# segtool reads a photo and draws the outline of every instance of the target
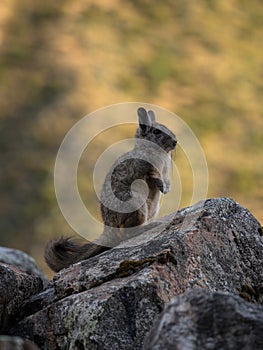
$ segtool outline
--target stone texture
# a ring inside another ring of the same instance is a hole
[[[0,328],[0,332],[6,331],[15,320],[19,319],[21,309],[24,302],[26,300],[31,296],[40,292],[47,283],[47,279],[37,266],[33,258],[21,251],[15,249],[0,247],[0,317],[1,321]]]
[[[28,274],[32,274],[37,276],[41,278],[45,284],[48,282],[47,278],[39,268],[33,258],[27,254],[19,250],[5,247],[0,247],[0,263],[2,263],[14,266],[28,273]]]
[[[39,347],[35,344],[28,340],[23,339],[19,337],[0,336],[0,350],[39,350]]]
[[[0,320],[1,318],[0,331],[1,333],[5,332],[15,321],[22,317],[21,311],[23,303],[31,296],[40,292],[43,288],[43,282],[41,278],[37,276],[29,274],[21,270],[14,266],[0,263]]]
[[[250,303],[239,297],[223,292],[211,292],[204,290],[193,290],[174,298],[166,307],[145,340],[144,350],[204,350],[241,350],[258,350],[263,349],[263,306]]]
[[[65,270],[60,271],[49,284],[46,290],[28,299],[20,311],[20,321],[10,329],[10,334],[17,335],[31,339],[43,349],[136,349],[141,349],[144,339],[166,304],[175,296],[184,292],[188,289],[202,288],[211,291],[219,290],[242,296],[244,299],[257,303],[263,303],[263,278],[262,229],[256,219],[245,209],[231,199],[222,198],[204,201],[163,218],[157,226],[105,253],[74,265]]]

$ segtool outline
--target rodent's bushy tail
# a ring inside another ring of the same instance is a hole
[[[101,253],[111,248],[103,246],[90,242],[86,244],[82,245],[73,240],[71,237],[59,237],[61,238],[54,239],[48,242],[45,251],[45,260],[48,265],[53,271],[57,272],[64,268],[66,268],[71,265],[77,262],[84,260]]]

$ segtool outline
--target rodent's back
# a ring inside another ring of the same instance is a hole
[[[123,230],[123,229],[140,225],[145,223],[153,218],[158,212],[161,192],[166,193],[169,191],[169,171],[170,167],[168,154],[176,145],[176,139],[174,134],[164,126],[157,123],[154,113],[151,111],[146,112],[145,108],[139,108],[137,112],[139,119],[139,127],[136,133],[135,140],[135,146],[133,150],[125,154],[117,160],[107,175],[102,189],[101,198],[101,211],[105,228],[99,239],[94,243],[90,242],[86,244],[81,245],[69,238],[60,238],[52,241],[47,244],[45,254],[45,258],[47,263],[54,271],[58,271],[72,264],[101,253],[113,246],[130,237],[130,232],[135,230]]]
[[[166,165],[168,154],[176,145],[176,137],[170,130],[163,125],[156,122],[153,112],[147,112],[141,108],[142,119],[138,111],[139,119],[139,126],[136,132],[134,149],[120,157],[115,163],[106,177],[101,194],[101,212],[104,224],[110,226],[120,228],[123,224],[125,227],[136,226],[150,220],[159,211],[160,189],[153,179],[162,177],[162,172]],[[146,200],[144,203],[148,208],[138,208],[133,209],[132,205],[128,207],[126,213],[123,207],[133,198],[132,185],[137,180],[143,180],[148,188],[148,198],[145,198],[145,185],[139,184],[136,193],[139,201],[144,198]],[[133,222],[137,219],[135,213],[138,209],[144,212],[144,217],[139,216],[140,222]],[[134,220],[126,220],[130,215],[134,215]]]
[[[134,157],[133,152],[129,152],[117,160],[111,170],[107,175],[102,189],[100,202],[102,218],[105,225],[120,228],[126,222],[128,217],[136,210],[139,209],[130,202],[133,198],[132,185],[136,180],[142,180],[146,185],[148,182],[148,175],[152,167],[150,163],[142,159],[134,158],[129,157]],[[143,184],[141,184],[143,188],[137,188],[137,194],[139,191],[139,196],[143,198],[145,191]],[[131,227],[137,225],[134,223],[130,222]],[[155,185],[154,191],[159,191]],[[127,203],[126,210],[125,212],[125,206]]]

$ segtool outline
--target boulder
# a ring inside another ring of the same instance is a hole
[[[3,333],[18,319],[19,319],[22,306],[29,297],[42,291],[47,280],[37,266],[32,258],[23,252],[13,249],[0,247],[0,317],[1,321],[0,326],[0,332]]]
[[[23,339],[19,337],[15,337],[5,336],[1,335],[3,336],[0,336],[0,350],[39,350],[39,347],[35,344],[28,340]]]
[[[48,281],[47,278],[39,268],[36,263],[34,259],[26,253],[19,250],[5,247],[0,247],[0,263],[2,263],[15,266],[21,270],[22,270],[30,274],[37,276],[41,278],[46,285]]]
[[[189,289],[205,289],[209,291],[223,291],[238,296],[255,303],[262,303],[263,269],[263,243],[261,226],[251,213],[233,200],[228,198],[206,200],[162,218],[156,227],[145,228],[145,232],[100,255],[74,265],[58,273],[43,292],[28,299],[20,310],[20,316],[8,333],[31,339],[43,349],[126,349],[141,349],[145,337],[164,308],[174,296],[184,293]]]
[[[238,296],[223,292],[210,292],[206,290],[192,290],[182,295],[173,298],[165,308],[160,317],[146,338],[143,350],[174,350],[178,349],[183,350],[212,350],[232,350],[249,349],[258,350],[263,349],[263,306],[249,303]]]

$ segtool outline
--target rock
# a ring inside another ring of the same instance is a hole
[[[46,284],[46,278],[38,268],[33,259],[33,258],[22,252],[14,249],[0,247],[0,317],[1,321],[0,328],[0,333],[6,331],[15,320],[19,319],[20,311],[24,302],[31,296],[42,291],[44,284]]]
[[[145,336],[149,331],[166,304],[175,296],[189,289],[202,288],[212,291],[219,290],[241,296],[251,302],[263,303],[263,278],[262,273],[263,263],[261,227],[251,213],[229,198],[221,198],[203,201],[193,206],[169,215],[161,220],[159,225],[128,241],[100,255],[79,263],[59,272],[50,283],[45,291],[28,299],[20,311],[21,320],[10,329],[10,334],[28,338],[44,349],[134,349],[141,349]]]
[[[19,250],[5,247],[0,247],[0,263],[2,263],[15,266],[17,267],[21,270],[23,270],[29,274],[32,274],[37,276],[41,278],[45,284],[48,282],[47,278],[38,267],[33,258],[27,254]]]
[[[39,350],[39,347],[35,344],[28,340],[25,340],[19,337],[0,336],[0,350]]]
[[[31,296],[40,292],[43,288],[43,282],[41,278],[34,275],[27,274],[27,273],[15,267],[10,265],[6,265],[1,263],[0,266],[0,316],[1,320],[0,331],[2,333],[6,331],[11,325],[15,320],[19,319],[21,308],[22,310],[22,304]]]
[[[145,340],[144,350],[173,350],[177,349],[184,350],[207,350],[222,350],[229,349],[233,350],[246,349],[258,350],[263,349],[263,306],[249,303],[238,297],[225,292],[211,292],[204,290],[193,290],[174,298],[166,307]]]

